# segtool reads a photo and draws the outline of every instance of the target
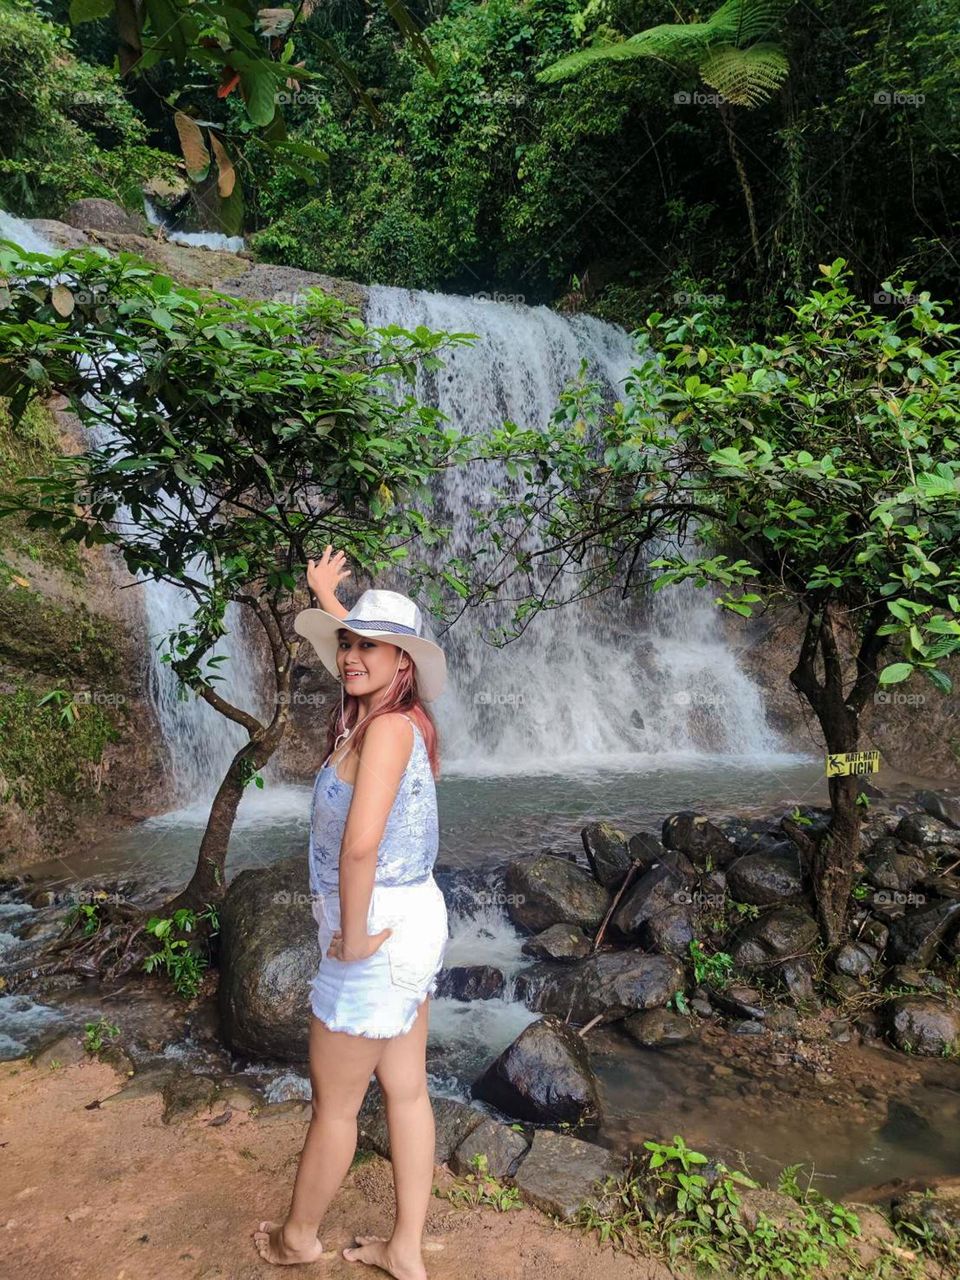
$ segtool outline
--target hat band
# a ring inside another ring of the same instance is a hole
[[[419,634],[415,628],[388,620],[360,620],[354,621],[347,617],[341,620],[344,627],[355,630],[383,630],[415,636]]]

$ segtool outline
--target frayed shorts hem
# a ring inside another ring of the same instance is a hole
[[[411,1030],[422,1005],[427,997],[436,995],[437,981],[435,977],[425,992],[417,1001],[410,1014],[401,1026],[385,1030],[381,1029],[361,1028],[346,1022],[338,1022],[335,1017],[328,1018],[320,1015],[311,1000],[311,1012],[329,1031],[344,1033],[364,1038],[391,1039],[406,1034]]]

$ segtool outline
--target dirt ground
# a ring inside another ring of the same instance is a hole
[[[247,1280],[278,1271],[258,1257],[251,1235],[261,1219],[284,1216],[307,1123],[300,1111],[255,1117],[236,1109],[225,1124],[210,1125],[224,1106],[181,1124],[164,1125],[159,1093],[87,1110],[129,1082],[114,1067],[93,1061],[51,1068],[20,1061],[0,1063],[0,1274],[26,1280]],[[424,1255],[430,1280],[669,1280],[670,1272],[660,1264],[634,1262],[574,1230],[559,1228],[533,1208],[498,1211],[456,1207],[436,1196],[427,1219]],[[390,1164],[376,1156],[354,1166],[334,1201],[320,1235],[326,1250],[321,1263],[282,1270],[338,1277],[387,1274],[341,1258],[354,1232],[388,1235],[394,1208]],[[439,1166],[435,1186],[452,1181],[445,1166]]]

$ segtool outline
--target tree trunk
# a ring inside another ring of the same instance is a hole
[[[762,269],[762,256],[752,191],[734,129],[732,111],[727,102],[719,102],[718,107],[727,138],[728,147],[741,187],[747,212],[752,247],[758,269]]]
[[[858,656],[858,678],[849,698],[844,695],[841,659],[837,639],[833,606],[827,601],[820,610],[810,611],[798,665],[790,675],[791,682],[807,699],[821,724],[828,753],[837,754],[857,751],[859,738],[859,714],[868,693],[876,684],[876,639],[870,626]],[[857,776],[832,776],[828,782],[832,814],[829,826],[812,850],[810,868],[823,942],[832,949],[843,943],[858,854],[862,807],[856,802],[861,788]],[[816,678],[817,653],[822,657],[824,676],[822,685]]]

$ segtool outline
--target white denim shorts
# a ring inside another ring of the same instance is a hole
[[[449,935],[447,908],[440,889],[432,875],[418,884],[393,886],[374,885],[366,925],[370,935],[390,927],[393,932],[376,952],[362,960],[345,961],[326,955],[334,931],[341,927],[339,893],[315,894],[312,910],[318,925],[320,965],[310,987],[311,1010],[330,1030],[374,1038],[388,1038],[409,1032],[425,997],[436,993],[436,976],[442,966]]]

